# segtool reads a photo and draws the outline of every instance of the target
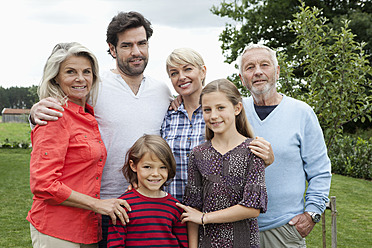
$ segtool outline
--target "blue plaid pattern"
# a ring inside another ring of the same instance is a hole
[[[171,148],[177,164],[176,175],[171,184],[163,189],[181,202],[183,197],[184,192],[187,181],[187,172],[188,158],[189,154],[194,147],[204,142],[205,142],[205,124],[201,107],[200,107],[194,111],[191,121],[189,120],[187,112],[185,109],[183,104],[181,104],[177,111],[172,110],[168,111],[164,119],[161,130],[161,135],[167,142]]]

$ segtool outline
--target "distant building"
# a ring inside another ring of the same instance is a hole
[[[18,109],[4,108],[2,111],[2,121],[3,123],[12,122],[23,122],[28,123],[28,116],[30,113],[30,109]]]

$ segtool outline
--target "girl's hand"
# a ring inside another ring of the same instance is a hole
[[[188,206],[186,206],[180,203],[176,203],[176,205],[184,210],[184,212],[181,216],[181,222],[184,223],[189,221],[197,224],[202,224],[201,218],[202,218],[203,213],[196,209]],[[206,223],[204,218],[204,224]],[[204,217],[205,219],[205,216]]]

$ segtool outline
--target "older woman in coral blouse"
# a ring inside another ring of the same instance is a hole
[[[118,199],[100,200],[100,191],[101,177],[106,158],[106,149],[102,141],[94,114],[92,106],[86,103],[89,98],[93,104],[97,96],[99,82],[98,65],[96,58],[88,49],[78,43],[61,43],[56,45],[46,63],[42,81],[38,89],[40,99],[51,97],[59,99],[64,107],[63,117],[45,126],[36,126],[31,133],[33,150],[31,154],[30,169],[30,184],[31,190],[34,195],[32,207],[28,214],[27,219],[30,223],[31,235],[33,247],[61,247],[65,248],[80,247],[97,247],[97,243],[101,238],[101,214],[109,215],[114,223],[118,220],[124,223],[129,219],[123,206],[130,210],[129,206],[124,200]]]

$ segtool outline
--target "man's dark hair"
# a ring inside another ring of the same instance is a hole
[[[151,22],[146,19],[143,15],[137,12],[132,11],[130,12],[121,12],[114,16],[112,20],[108,26],[106,35],[107,37],[106,42],[111,44],[115,46],[116,47],[117,46],[118,38],[118,34],[132,28],[144,27],[146,32],[146,37],[148,41],[151,36],[152,36],[153,32],[153,30],[151,26]],[[107,53],[111,54],[109,49]]]

